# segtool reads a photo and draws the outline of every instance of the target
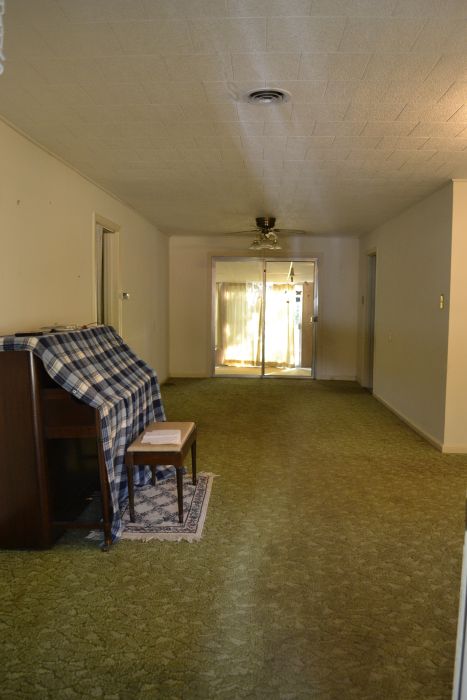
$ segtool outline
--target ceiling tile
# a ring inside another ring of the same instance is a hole
[[[159,54],[164,51],[190,53],[194,52],[189,30],[188,21],[182,20],[165,20],[138,22],[124,22],[114,23],[110,25],[125,54]],[[102,53],[109,55],[112,51],[104,45]]]
[[[245,99],[247,94],[251,91],[265,86],[257,83],[259,82],[207,81],[204,84],[205,95],[204,100],[207,97],[208,102],[224,102],[228,103],[235,102],[239,102]]]
[[[57,0],[59,6],[69,20],[75,22],[103,22],[115,20],[119,21],[126,20],[141,20],[146,19],[146,14],[141,0],[78,0]]]
[[[380,141],[380,137],[364,136],[339,136],[335,138],[334,145],[336,148],[343,149],[375,149]]]
[[[268,28],[268,50],[279,51],[333,52],[338,49],[345,26],[345,17],[315,17],[311,18],[303,17],[286,17],[284,18],[270,18]]]
[[[45,81],[41,73],[38,69],[36,60],[20,59],[18,60],[7,60],[4,73],[2,75],[0,81],[0,91],[1,93],[2,87],[10,83],[13,85],[20,87],[24,84],[28,86],[33,83],[40,83]]]
[[[432,69],[428,77],[432,80],[442,80],[449,85],[453,82],[454,79],[458,81],[467,80],[467,51],[464,53],[451,53],[442,55],[436,54],[438,57],[437,63]]]
[[[29,0],[13,0],[13,2],[5,2],[5,24],[9,32],[13,25],[28,24],[32,27],[36,27],[56,25],[64,25],[67,21],[67,17],[57,5],[56,0],[34,0],[34,3]]]
[[[135,81],[168,80],[169,78],[166,68],[165,61],[161,55],[148,55],[134,56],[115,57],[99,59],[98,66],[99,70],[103,77],[103,80],[114,83],[120,82]]]
[[[169,81],[165,82],[146,82],[142,83],[142,91],[145,96],[144,102],[148,102],[152,104],[199,104],[205,106],[206,102],[206,96],[203,83],[199,81]],[[130,102],[137,103],[137,99]]]
[[[286,155],[288,160],[304,160],[306,157],[309,150],[318,148],[320,149],[332,147],[333,141],[333,137],[327,137],[314,136],[305,138],[295,137],[287,137]]]
[[[420,52],[429,52],[464,53],[467,40],[467,19],[458,19],[442,17],[437,17],[428,19],[419,35],[413,47],[413,51]]]
[[[388,150],[386,149],[403,150],[407,149],[411,150],[415,150],[424,146],[428,140],[426,137],[408,137],[386,136],[381,139],[378,145],[378,149]]]
[[[301,58],[299,74],[299,78],[305,80],[352,80],[361,79],[365,72],[366,67],[372,54],[358,53],[302,53]]]
[[[443,94],[440,100],[441,104],[447,103],[454,108],[459,108],[463,106],[467,101],[467,81],[459,81],[453,83],[449,89]]]
[[[428,105],[408,103],[409,104],[405,105],[398,118],[405,121],[409,121],[438,122],[447,121],[451,119],[455,119],[458,109],[446,103],[444,104],[436,104]],[[461,122],[465,119],[461,118]]]
[[[460,138],[448,137],[430,137],[422,147],[430,150],[449,151],[464,151],[467,147],[467,139],[459,137]]]
[[[73,56],[88,57],[120,54],[121,47],[110,25],[105,23],[89,23],[85,24],[70,24],[64,32],[64,27],[49,27],[40,29],[41,36],[52,54],[59,57],[69,57]]]
[[[454,137],[459,136],[464,129],[464,124],[460,122],[439,122],[419,123],[414,129],[410,136],[439,137]]]
[[[386,160],[394,163],[397,167],[407,162],[414,162],[423,163],[432,158],[437,151],[430,151],[426,149],[420,150],[403,149],[392,151]]]
[[[70,106],[77,105],[84,105],[92,103],[92,99],[84,89],[78,85],[72,84],[48,85],[39,83],[35,84],[31,84],[28,89],[31,95],[35,97],[38,102],[48,106],[53,106],[62,104]]]
[[[345,121],[392,121],[398,118],[405,106],[403,102],[383,102],[373,103],[351,103],[345,115]],[[404,116],[404,120],[411,121],[411,118]],[[413,121],[417,121],[415,118]]]
[[[269,136],[300,136],[304,137],[313,135],[315,124],[313,120],[307,124],[288,121],[289,122],[268,122],[264,123],[264,135]]]
[[[459,109],[455,111],[449,119],[449,121],[456,121],[467,122],[467,105],[465,105]],[[448,110],[451,110],[450,106]]]
[[[233,74],[230,54],[224,53],[196,54],[181,55],[166,53],[164,59],[166,66],[169,79],[176,80],[200,80],[207,81],[214,80],[233,80]]]
[[[223,150],[237,149],[238,150],[242,148],[242,138],[237,134],[236,136],[202,136],[194,138],[195,146],[199,148],[217,148],[222,151]]]
[[[313,0],[311,12],[314,16],[315,14],[330,15],[344,15],[349,16],[353,15],[360,16],[389,16],[392,12],[397,0]]]
[[[352,122],[348,121],[326,122],[322,122],[318,121],[313,132],[313,135],[320,136],[360,136],[365,126],[365,122]]]
[[[237,18],[210,19],[195,19],[190,21],[191,34],[195,51],[202,52],[217,51],[221,52],[228,51],[236,52],[243,51],[264,51],[266,47],[266,20],[262,18],[251,18],[247,19]]]
[[[207,16],[225,16],[227,13],[225,0],[142,0],[148,19],[170,18],[175,18]]]
[[[250,17],[281,16],[303,16],[310,15],[311,0],[227,0],[227,6],[228,14],[233,16]]]
[[[396,121],[384,122],[371,121],[367,123],[362,133],[363,136],[377,136],[381,137],[386,136],[406,136],[411,133],[416,126],[416,122],[408,122],[400,120]]]
[[[203,104],[180,105],[184,121],[193,122],[202,122],[209,121],[214,122],[225,121],[225,122],[238,120],[237,106],[235,104],[219,103],[213,103],[209,105]]]
[[[235,80],[243,81],[248,80],[294,80],[298,79],[300,60],[300,53],[293,53],[253,52],[255,53],[232,53],[232,61],[233,75]]]
[[[381,18],[362,18],[352,17],[347,22],[339,50],[345,52],[397,52],[410,51],[424,25],[423,20],[415,19]],[[429,46],[425,51],[430,51]]]
[[[216,122],[212,125],[208,125],[210,133],[214,132],[221,136],[229,134],[231,135],[244,136],[258,136],[263,135],[265,126],[263,122],[249,122],[243,121],[231,122],[225,121],[223,122]]]
[[[444,85],[438,86],[434,86],[427,82],[420,82],[416,84],[386,81],[383,80],[378,82],[372,81],[349,82],[349,88],[345,95],[353,99],[354,104],[365,103],[369,103],[376,104],[385,100],[394,103],[399,102],[428,103],[432,104],[440,99],[446,93],[446,88]],[[330,93],[330,98],[336,98],[339,90],[339,85],[330,84],[326,96]]]
[[[437,15],[442,14],[445,9],[447,4],[445,0],[397,0],[392,14],[401,17],[420,17],[425,18],[431,15]]]
[[[280,105],[258,105],[242,103],[237,103],[238,116],[241,121],[254,122],[276,122],[274,121],[282,122],[290,120],[292,112],[292,103],[288,103]]]
[[[290,93],[293,104],[312,103],[323,101],[326,88],[326,81],[309,81],[301,80],[299,81],[283,81],[279,84],[270,81],[267,83],[267,87],[284,89],[286,92]]]
[[[343,103],[316,103],[311,105],[303,104],[294,105],[292,116],[293,121],[299,122],[312,123],[315,121],[343,121],[349,108],[349,102]]]
[[[85,90],[94,104],[107,106],[128,104],[131,105],[145,104],[150,102],[145,90],[137,83],[121,83],[114,84],[102,82],[86,86]]]
[[[434,53],[422,54],[405,54],[385,53],[377,52],[371,58],[365,72],[365,79],[370,81],[413,82],[423,81],[430,73],[439,61],[439,54]]]
[[[26,58],[32,58],[38,56],[52,56],[53,52],[47,42],[38,31],[31,26],[27,26],[19,24],[12,24],[8,26],[5,18],[4,41],[4,48],[3,52],[6,58],[7,66],[9,60],[20,60]]]

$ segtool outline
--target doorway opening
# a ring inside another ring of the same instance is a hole
[[[119,287],[119,236],[117,231],[99,223],[95,224],[95,279],[96,301],[96,323],[113,326],[117,332],[121,333],[121,309]]]
[[[366,329],[366,356],[365,360],[366,370],[366,376],[364,386],[371,391],[373,390],[374,351],[375,321],[376,282],[376,253],[370,253],[367,257],[368,262],[367,285],[367,306]]]
[[[315,374],[317,306],[318,301],[317,284],[317,259],[308,259],[214,258],[213,263],[213,375],[218,376],[314,378]]]

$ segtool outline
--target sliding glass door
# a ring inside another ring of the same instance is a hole
[[[269,260],[246,258],[218,258],[213,260],[213,360],[215,376],[251,376],[314,377],[315,334],[314,325],[317,313],[316,260]]]

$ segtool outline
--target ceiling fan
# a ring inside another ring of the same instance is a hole
[[[257,235],[251,244],[249,249],[256,250],[266,249],[275,250],[281,250],[277,234],[281,233],[289,235],[295,235],[304,234],[306,231],[299,230],[283,229],[275,228],[275,217],[256,217],[256,228],[249,231],[242,231],[237,233],[256,233]]]

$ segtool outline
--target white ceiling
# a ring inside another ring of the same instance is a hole
[[[253,227],[256,216],[276,215],[278,227],[303,229],[318,234],[356,235],[369,230],[453,178],[467,178],[467,2],[463,0],[5,0],[5,72],[0,78],[0,115],[29,136],[132,205],[168,234],[220,234]],[[286,89],[293,96],[288,104],[272,107],[247,104],[241,100],[246,91],[263,86]]]

